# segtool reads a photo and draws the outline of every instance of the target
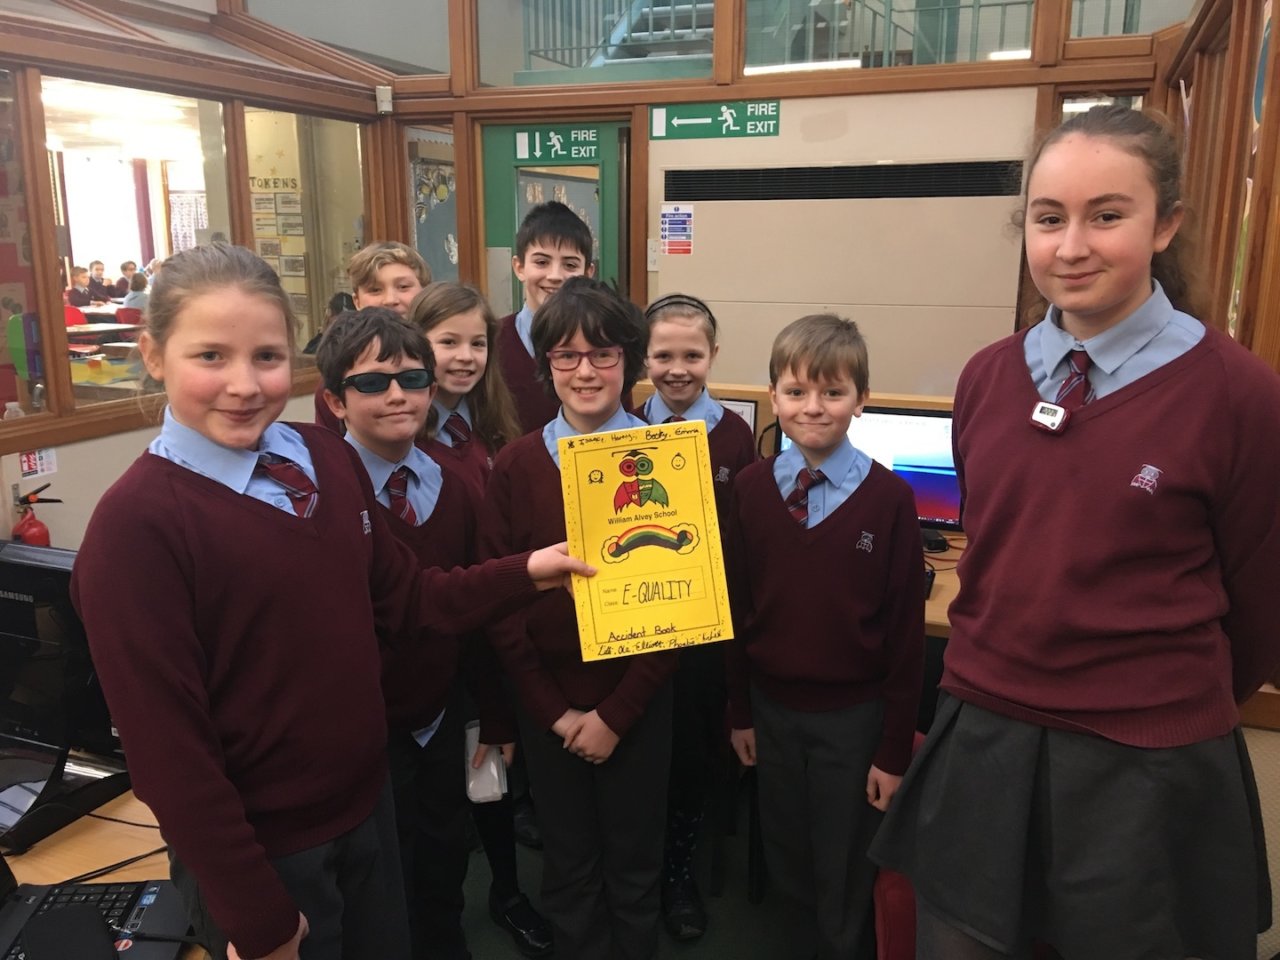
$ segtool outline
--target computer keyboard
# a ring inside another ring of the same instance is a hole
[[[146,884],[138,883],[70,885],[56,887],[48,891],[36,911],[37,916],[70,904],[88,904],[96,907],[111,927],[137,930],[148,902],[138,903],[139,897]],[[20,939],[5,955],[4,960],[26,960]]]

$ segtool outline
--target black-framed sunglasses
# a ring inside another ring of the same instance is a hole
[[[584,356],[593,368],[606,369],[616,366],[622,358],[623,350],[619,347],[602,347],[586,351],[559,349],[550,351],[546,354],[551,368],[562,372],[577,371]]]
[[[421,390],[429,388],[435,380],[432,373],[424,368],[416,368],[401,371],[393,374],[382,372],[368,372],[351,375],[339,383],[340,389],[353,388],[362,394],[377,394],[388,390],[392,381],[396,382],[402,390]]]

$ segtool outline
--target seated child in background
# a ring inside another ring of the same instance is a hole
[[[145,273],[135,271],[128,283],[128,291],[124,296],[122,307],[137,309],[145,311],[149,299],[147,291],[148,285],[148,279]]]
[[[405,319],[415,296],[432,281],[430,267],[417,251],[402,243],[391,241],[370,243],[353,255],[348,264],[348,275],[353,291],[353,302],[356,309],[381,305]],[[342,434],[342,424],[333,416],[323,395],[324,387],[321,383],[315,394],[315,422]]]
[[[66,294],[66,301],[68,305],[81,308],[89,306],[95,301],[89,290],[89,272],[87,268],[73,265],[71,272],[71,285]]]
[[[663,918],[669,933],[679,940],[697,939],[706,929],[706,913],[694,879],[693,865],[699,830],[710,787],[722,753],[725,698],[723,651],[714,645],[700,645],[680,651],[680,664],[674,683],[675,738],[673,742],[662,891]],[[646,311],[649,333],[646,369],[656,391],[636,413],[652,424],[683,420],[701,420],[706,423],[714,489],[721,523],[728,517],[733,478],[756,459],[755,437],[744,420],[715,401],[705,387],[718,348],[716,319],[705,303],[697,298],[676,292],[656,300]]]
[[[910,486],[850,444],[846,431],[869,395],[866,345],[852,320],[813,314],[790,324],[775,339],[769,366],[771,403],[781,429],[793,444],[787,451],[746,468],[738,477],[726,530],[725,556],[735,617],[735,639],[728,648],[731,741],[743,764],[757,766],[762,830],[770,878],[785,899],[798,955],[843,960],[873,956],[871,901],[875,867],[866,857],[870,841],[909,763],[922,681],[924,634],[924,564],[916,509]]]
[[[356,309],[352,295],[344,291],[339,291],[332,296],[328,302],[326,309],[326,314],[321,329],[305,345],[302,352],[307,355],[315,355],[325,331],[337,316]]]
[[[474,759],[478,766],[492,744],[508,752],[513,736],[514,717],[502,708],[497,664],[483,639],[464,645],[459,636],[431,631],[429,641],[382,646],[382,682],[389,727],[388,749],[404,880],[415,959],[463,960],[469,956],[461,926],[462,890],[468,856],[465,828],[470,806],[458,764],[463,754],[466,715],[457,678],[462,664],[482,710],[480,743]],[[374,307],[343,314],[332,323],[315,355],[331,412],[346,425],[346,441],[356,450],[368,474],[386,522],[396,537],[411,548],[423,567],[467,566],[475,559],[477,491],[415,446],[435,393],[431,348],[419,333],[386,308]]]
[[[115,295],[115,283],[107,281],[104,275],[105,266],[102,261],[95,260],[90,263],[89,270],[88,290],[93,302],[108,303]]]
[[[557,950],[576,960],[647,960],[657,954],[659,927],[659,882],[672,730],[670,676],[677,663],[669,651],[583,662],[573,599],[565,594],[539,602],[491,627],[489,635],[519,695],[518,718],[544,844],[543,905],[554,927]],[[482,555],[493,556],[563,540],[566,532],[557,440],[565,437],[645,425],[622,406],[622,396],[643,370],[646,332],[639,311],[602,282],[575,276],[537,312],[532,329],[540,377],[551,382],[563,406],[554,421],[504,447],[496,458],[482,518]]]
[[[132,278],[138,271],[136,261],[126,260],[120,266],[121,275],[116,281],[112,289],[114,298],[124,298],[130,291]]]

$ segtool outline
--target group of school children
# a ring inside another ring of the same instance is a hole
[[[1042,321],[978,352],[961,373],[954,404],[954,442],[967,534],[935,722],[912,759],[922,678],[924,565],[911,489],[846,437],[869,395],[868,346],[849,319],[804,316],[779,333],[769,358],[769,395],[789,449],[760,461],[748,426],[707,394],[718,323],[703,300],[673,293],[641,312],[592,276],[590,230],[563,205],[542,204],[520,226],[513,266],[526,291],[523,310],[499,321],[472,287],[437,282],[408,247],[375,243],[351,262],[356,309],[333,320],[318,348],[317,426],[276,422],[290,395],[294,318],[274,272],[245,249],[216,244],[172,256],[155,281],[139,351],[169,400],[159,436],[100,501],[77,559],[73,590],[139,795],[154,809],[196,931],[215,957],[322,960],[469,957],[460,922],[470,812],[495,873],[489,909],[509,929],[541,923],[515,880],[510,804],[469,805],[464,791],[463,726],[474,715],[481,726],[472,764],[522,754],[544,844],[541,906],[554,934],[516,940],[525,953],[583,960],[656,957],[663,919],[676,937],[697,937],[707,922],[690,870],[713,758],[729,742],[743,764],[756,766],[766,860],[796,960],[873,957],[872,888],[878,864],[907,874],[917,897],[917,955],[926,958],[1251,958],[1271,901],[1256,791],[1237,709],[1280,665],[1269,595],[1280,557],[1280,376],[1196,316],[1198,292],[1188,267],[1178,148],[1159,120],[1121,107],[1097,107],[1045,136],[1025,167],[1025,260],[1048,311]],[[680,419],[706,422],[737,639],[727,644],[584,663],[567,578],[595,570],[566,553],[558,439]],[[633,410],[629,390],[647,373],[656,392]],[[149,576],[119,579],[120,554]]]

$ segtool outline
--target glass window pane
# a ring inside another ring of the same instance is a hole
[[[1149,34],[1183,21],[1189,16],[1194,0],[1108,0],[1072,0],[1071,37],[1093,37],[1132,34]]]
[[[46,137],[66,306],[73,389],[78,404],[128,398],[138,391],[142,373],[132,347],[146,302],[147,265],[188,247],[231,236],[221,104],[215,102],[45,75],[42,81],[42,99],[46,116]]]
[[[106,24],[65,7],[52,3],[47,0],[0,0],[0,13],[13,14],[35,18],[43,22],[52,22],[103,33],[113,32]]]
[[[1033,0],[802,0],[779,3],[772,0],[746,0],[746,74],[753,74],[845,68],[862,68],[1017,59],[1029,59]]]
[[[345,267],[350,255],[364,245],[363,183],[358,124],[256,108],[246,108],[245,116],[255,249],[277,272],[298,316],[298,345],[305,346],[323,329],[326,304],[335,293],[350,290]]]
[[[1067,97],[1063,99],[1061,120],[1065,121],[1076,114],[1085,112],[1095,106],[1102,106],[1115,103],[1140,111],[1143,107],[1143,97],[1139,95],[1092,95]]]
[[[44,410],[46,357],[41,347],[40,323],[35,304],[35,280],[31,260],[31,242],[29,230],[28,183],[22,164],[18,139],[22,131],[16,114],[13,78],[9,72],[0,70],[0,323],[4,324],[4,337],[0,345],[0,407],[4,419]]]
[[[459,280],[457,229],[456,174],[452,129],[448,125],[407,127],[412,233],[415,247],[427,262],[436,281],[455,281]]]
[[[342,3],[318,3],[313,0],[247,0],[246,9],[252,16],[302,36],[325,43],[364,61],[401,75],[444,74],[449,73],[449,29],[446,0],[361,0],[356,14],[354,5]]]
[[[479,55],[481,84],[496,87],[548,84],[585,84],[710,77],[714,11],[712,0],[689,0],[658,3],[637,3],[632,0],[579,0],[570,3],[563,0],[495,0],[484,4],[484,15],[479,18]]]
[[[227,58],[267,66],[281,68],[276,62],[241,48],[233,44],[208,34],[164,26],[150,22],[136,24],[139,29],[177,49]]]

